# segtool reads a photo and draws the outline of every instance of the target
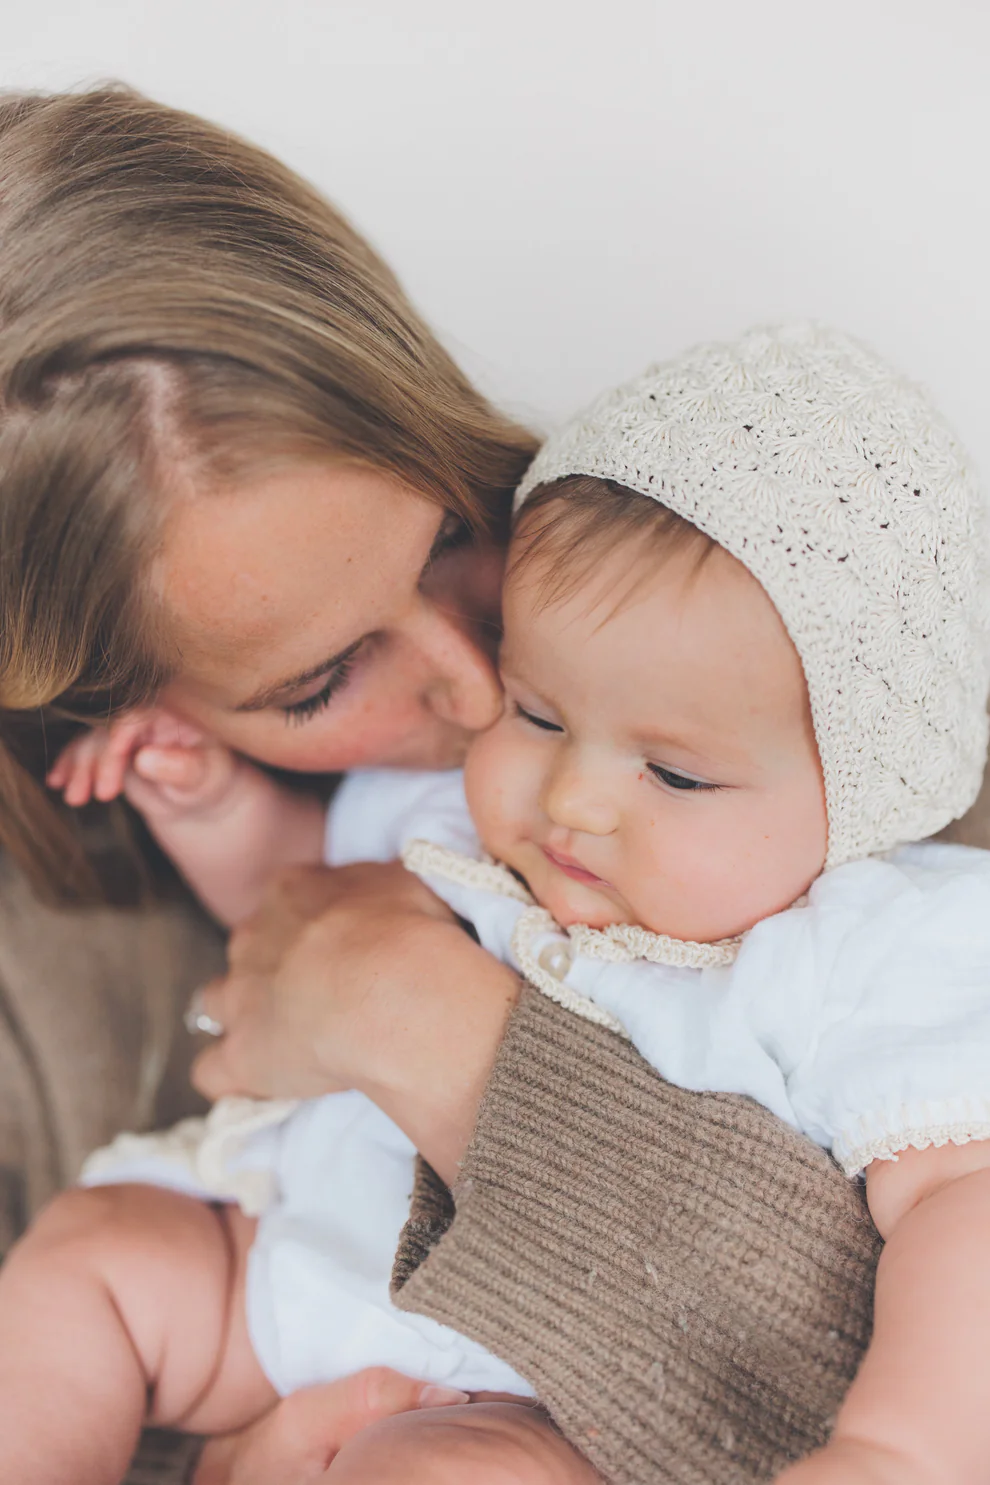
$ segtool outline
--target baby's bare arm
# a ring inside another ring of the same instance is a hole
[[[867,1355],[839,1415],[832,1441],[826,1449],[781,1476],[779,1485],[966,1485],[986,1477],[990,1446],[990,1411],[986,1350],[990,1321],[990,1141],[904,1152],[896,1162],[874,1162],[866,1175],[871,1212],[886,1243],[877,1274],[874,1335]]]
[[[288,788],[244,760],[239,760],[236,773],[221,804],[215,808],[146,819],[159,842],[201,900],[225,926],[234,926],[256,911],[279,872],[288,867],[319,864],[322,853],[325,805],[312,795]]]
[[[311,795],[288,788],[195,725],[161,707],[135,710],[81,734],[65,748],[48,774],[49,786],[62,792],[67,803],[78,808],[95,798],[107,802],[123,792],[204,904],[228,927],[254,913],[278,872],[286,867],[318,864],[323,853],[324,805]]]

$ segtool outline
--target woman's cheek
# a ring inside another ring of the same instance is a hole
[[[376,706],[371,698],[345,701],[343,696],[311,719],[297,721],[276,711],[238,717],[220,715],[211,730],[230,746],[266,764],[300,772],[331,773],[385,761],[386,750],[415,731],[421,713],[414,705],[402,706],[402,698],[396,698],[391,707]],[[203,724],[209,727],[209,719],[203,717]]]

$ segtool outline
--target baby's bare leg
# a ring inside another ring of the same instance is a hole
[[[248,1344],[243,1314],[243,1272],[253,1227],[239,1213],[151,1187],[114,1186],[62,1193],[12,1251],[0,1273],[0,1479],[26,1485],[113,1485],[123,1477],[143,1422],[218,1432],[249,1422],[276,1399]]]
[[[559,1435],[539,1409],[519,1403],[491,1402],[402,1414],[369,1427],[345,1445],[328,1469],[326,1479],[334,1485],[601,1485],[600,1475]]]

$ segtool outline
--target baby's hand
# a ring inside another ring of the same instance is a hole
[[[152,825],[192,816],[206,817],[223,812],[225,803],[234,796],[243,769],[251,767],[229,749],[191,723],[160,707],[132,711],[106,726],[95,727],[72,741],[62,752],[46,778],[50,787],[61,791],[67,804],[78,808],[91,800],[110,801],[122,793]]]

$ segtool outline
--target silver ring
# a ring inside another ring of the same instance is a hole
[[[199,987],[193,994],[183,1017],[185,1028],[190,1035],[201,1034],[216,1038],[222,1037],[225,1033],[225,1028],[221,1022],[207,1013],[202,1007],[203,987]]]

